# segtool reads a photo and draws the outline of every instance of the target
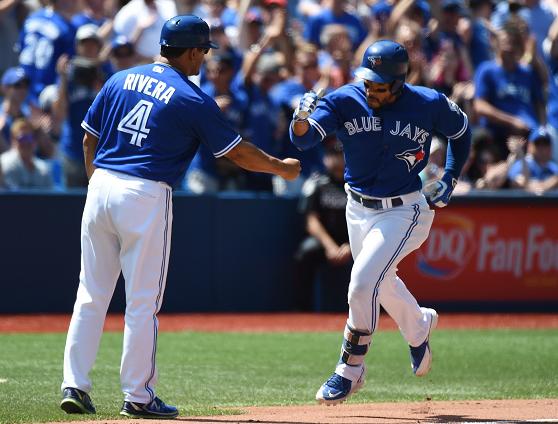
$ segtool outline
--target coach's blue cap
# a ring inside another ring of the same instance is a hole
[[[547,129],[543,126],[538,127],[533,130],[532,130],[529,136],[529,142],[544,141],[551,143],[551,136]]]
[[[8,68],[5,72],[2,77],[1,83],[2,85],[11,86],[15,85],[23,81],[30,81],[25,71],[22,67],[11,67],[13,68]]]

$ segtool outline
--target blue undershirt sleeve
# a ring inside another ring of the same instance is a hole
[[[289,131],[291,142],[300,150],[307,150],[317,145],[321,142],[322,138],[321,134],[311,125],[309,125],[309,130],[302,136],[296,136],[293,131],[291,122],[289,126]]]
[[[468,126],[464,133],[459,137],[455,139],[448,139],[448,146],[446,160],[445,171],[451,174],[454,178],[458,178],[460,175],[463,167],[469,156],[471,144],[471,131]]]

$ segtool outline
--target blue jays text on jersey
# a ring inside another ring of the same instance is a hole
[[[166,64],[157,63],[136,67],[116,73],[105,84],[88,111],[81,125],[85,130],[99,139],[93,163],[96,167],[108,169],[151,180],[165,182],[172,186],[180,180],[191,161],[200,143],[206,144],[216,158],[224,156],[241,141],[241,137],[229,124],[215,102],[182,73]]]
[[[309,119],[310,129],[303,137],[295,136],[291,129],[291,138],[294,144],[303,149],[309,148],[317,144],[329,134],[334,132],[343,145],[345,156],[345,179],[351,189],[362,194],[374,197],[385,197],[396,196],[416,191],[421,188],[420,172],[427,164],[432,136],[435,131],[451,139],[457,139],[466,133],[468,125],[467,117],[459,108],[445,96],[432,89],[405,84],[402,94],[396,101],[375,111],[368,106],[363,82],[356,82],[342,87],[323,98]]]

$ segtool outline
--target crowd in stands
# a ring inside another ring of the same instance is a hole
[[[52,188],[63,190],[88,186],[83,163],[81,120],[104,82],[114,73],[135,65],[152,62],[159,52],[159,34],[164,22],[177,14],[197,14],[209,23],[212,36],[222,47],[208,54],[204,67],[194,82],[216,100],[230,124],[255,145],[277,157],[296,157],[302,161],[302,176],[291,183],[263,174],[245,172],[225,159],[215,159],[208,148],[201,146],[178,189],[200,194],[229,190],[263,191],[280,195],[300,195],[305,180],[325,171],[323,146],[300,153],[289,141],[288,127],[293,111],[304,92],[324,86],[326,93],[354,80],[353,70],[360,64],[364,50],[377,39],[391,38],[406,46],[411,61],[407,82],[427,86],[444,93],[467,113],[473,132],[473,149],[455,192],[462,194],[477,190],[513,188],[541,194],[558,188],[558,0],[329,0],[0,0],[0,188],[6,190],[33,188]],[[421,174],[425,182],[442,175],[447,140],[434,136],[428,166]]]

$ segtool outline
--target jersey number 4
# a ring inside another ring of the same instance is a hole
[[[118,125],[117,129],[122,132],[133,135],[129,143],[141,147],[142,145],[142,141],[148,137],[150,130],[146,125],[154,103],[143,100],[140,100],[129,113],[125,115]]]

